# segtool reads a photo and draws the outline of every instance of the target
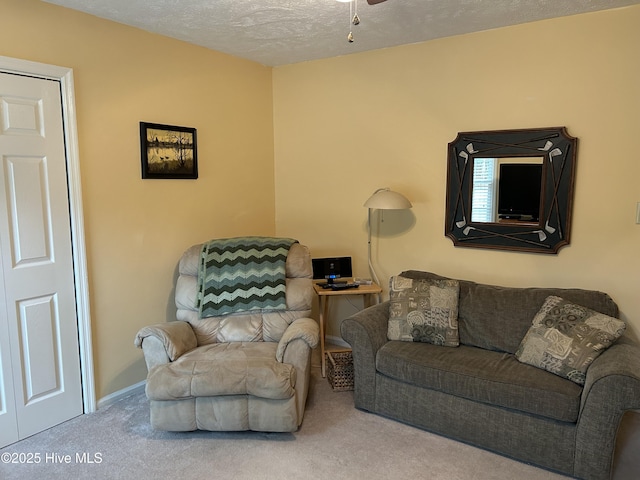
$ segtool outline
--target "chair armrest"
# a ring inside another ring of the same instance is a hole
[[[607,478],[611,470],[616,436],[620,422],[625,411],[640,409],[640,346],[623,337],[599,356],[588,368],[581,400],[581,409],[577,425],[575,471],[574,475],[581,478]]]
[[[304,340],[311,350],[318,345],[319,337],[319,327],[315,320],[308,318],[300,318],[291,323],[284,333],[278,344],[276,355],[276,360],[282,362],[288,345],[295,340],[300,339]]]
[[[295,368],[296,376],[296,406],[299,418],[299,422],[302,422],[303,414],[309,391],[312,349],[316,347],[319,341],[319,327],[315,320],[308,318],[301,318],[294,321],[285,331],[277,346],[276,357],[277,361],[291,365]]]
[[[374,410],[376,379],[376,372],[375,361],[377,352],[387,341],[387,334],[389,314],[389,301],[365,309],[344,320],[341,325],[341,335],[352,347],[354,366],[354,401],[357,408],[368,410]]]
[[[169,361],[174,361],[187,352],[197,347],[197,339],[195,334],[189,323],[182,321],[176,321],[167,323],[143,327],[137,334],[134,343],[137,347],[142,348],[143,342],[145,338],[152,337],[158,340],[164,349]]]

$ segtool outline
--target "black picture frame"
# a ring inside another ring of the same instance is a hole
[[[142,179],[198,179],[197,154],[197,132],[195,128],[144,122],[140,122],[141,167],[142,173]]]
[[[565,127],[548,127],[550,128],[471,132],[461,132],[448,146],[447,196],[445,222],[445,235],[451,239],[456,247],[470,247],[550,254],[557,254],[560,248],[570,243],[572,205],[578,140],[569,135]],[[539,219],[522,223],[514,222],[474,223],[471,218],[473,164],[476,158],[489,157],[503,158],[504,157],[543,157],[543,169],[541,187],[541,207]]]

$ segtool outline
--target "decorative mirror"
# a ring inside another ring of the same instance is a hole
[[[459,133],[456,139],[449,144],[445,235],[452,239],[455,246],[473,247],[556,254],[561,247],[569,243],[571,212],[576,161],[577,139],[568,135],[565,127]]]

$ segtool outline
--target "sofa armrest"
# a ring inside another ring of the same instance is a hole
[[[376,369],[375,363],[377,351],[387,342],[387,335],[389,312],[389,302],[384,302],[363,310],[344,320],[341,325],[341,335],[352,347],[354,367],[354,401],[357,408],[368,410],[374,410],[375,395]]]
[[[137,334],[134,343],[137,347],[142,348],[145,353],[145,359],[149,356],[157,359],[151,363],[166,363],[160,360],[165,356],[167,361],[174,361],[185,353],[197,347],[197,339],[195,334],[189,323],[182,321],[177,321],[166,323],[143,327]],[[149,363],[147,360],[147,365],[149,368]]]
[[[575,468],[574,475],[581,478],[609,478],[611,470],[616,436],[620,422],[625,411],[640,409],[640,346],[623,336],[622,338],[599,356],[588,368],[581,400],[581,409],[577,426]]]
[[[284,358],[286,349],[294,340],[301,339],[312,349],[317,346],[319,339],[319,327],[315,320],[308,318],[300,318],[291,323],[284,333],[278,344],[276,355],[276,360],[282,363]]]

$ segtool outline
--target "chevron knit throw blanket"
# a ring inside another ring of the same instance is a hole
[[[264,309],[277,310],[286,308],[285,285],[285,264],[289,249],[296,240],[287,238],[253,237],[239,237],[226,239],[212,240],[202,246],[198,275],[198,306],[201,318],[228,314],[238,312]]]

